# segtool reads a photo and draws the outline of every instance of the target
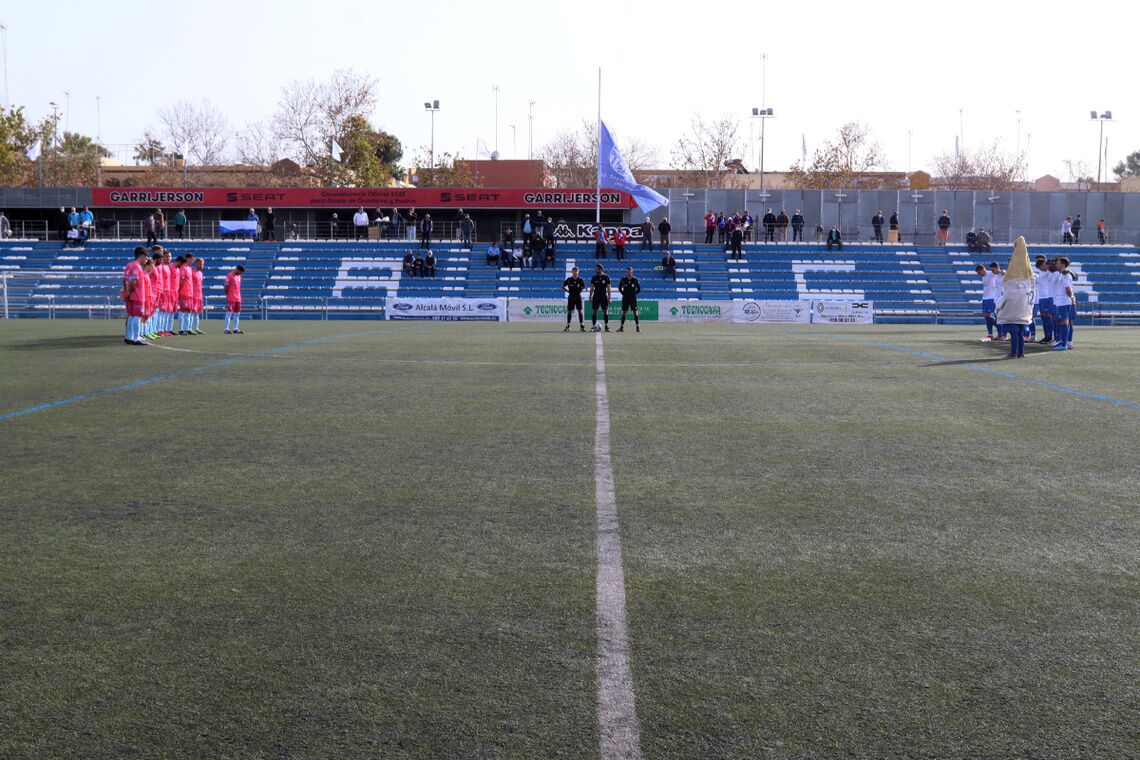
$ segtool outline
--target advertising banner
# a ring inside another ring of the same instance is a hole
[[[387,211],[394,207],[445,208],[532,208],[536,210],[563,209],[590,209],[595,207],[597,192],[591,189],[558,189],[382,188],[121,188],[92,188],[92,207],[151,207],[170,206],[208,208],[236,207],[245,209],[264,207],[349,209],[362,206],[371,212],[378,207]],[[636,205],[628,193],[603,189],[600,206],[611,209],[629,209]]]
[[[391,297],[386,300],[385,314],[387,320],[429,320],[452,321],[505,321],[507,317],[506,303],[505,299],[495,298],[482,299],[468,298],[413,298]]]
[[[660,300],[659,305],[659,321],[684,323],[699,322],[728,323],[733,321],[733,301],[696,301],[674,300]]]
[[[842,301],[814,300],[812,304],[811,315],[811,322],[822,324],[872,324],[874,315],[873,303],[869,301]]]
[[[566,322],[566,301],[562,299],[529,299],[511,298],[508,309],[510,321]],[[639,319],[643,321],[659,321],[659,302],[654,300],[640,300],[638,304]],[[615,299],[609,304],[608,313],[611,321],[621,321],[621,299]],[[592,306],[587,298],[584,302],[584,313],[586,320],[592,317]],[[632,319],[631,313],[627,318]],[[599,320],[603,315],[599,314]]]
[[[733,300],[732,322],[737,323],[809,323],[812,318],[812,305],[810,301],[790,300],[749,300]]]

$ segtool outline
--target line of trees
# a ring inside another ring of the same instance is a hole
[[[293,184],[302,174],[313,181],[340,186],[381,186],[406,177],[402,142],[371,121],[377,104],[378,80],[349,69],[334,71],[328,79],[294,81],[282,87],[276,110],[268,120],[251,122],[235,130],[221,110],[209,100],[175,102],[157,109],[158,127],[148,126],[134,143],[134,162],[154,169],[139,181],[156,184],[178,183],[188,166],[192,181],[198,172],[235,162],[259,169],[256,181],[267,184]],[[30,123],[21,107],[0,111],[0,185],[96,185],[101,160],[111,154],[87,135],[60,131],[58,113]],[[883,149],[866,124],[852,121],[843,125],[808,158],[795,162],[785,174],[786,185],[806,189],[906,186],[907,178],[901,173],[891,173]],[[730,115],[709,119],[696,113],[669,153],[671,186],[729,188],[744,186],[747,171],[741,158],[746,152],[739,119]],[[953,189],[1010,189],[1018,184],[1024,156],[1003,152],[996,141],[992,145],[933,156],[930,167],[939,184]],[[577,130],[560,130],[537,154],[546,164],[549,184],[561,187],[590,187],[597,174],[597,125],[585,120]],[[469,186],[477,181],[460,155],[437,153],[431,170],[426,146],[419,147],[412,160],[421,186]],[[658,149],[643,139],[619,135],[619,146],[630,169],[639,179],[660,165]],[[1117,179],[1140,175],[1140,150],[1113,167]],[[1089,181],[1087,165],[1077,160],[1066,163],[1074,181]],[[330,153],[334,139],[342,152],[337,162]],[[37,144],[40,152],[36,162],[27,157]]]

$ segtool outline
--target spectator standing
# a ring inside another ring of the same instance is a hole
[[[718,237],[718,243],[722,246],[724,246],[726,242],[726,234],[727,220],[723,212],[719,212],[716,221]]]
[[[1079,244],[1079,235],[1083,225],[1082,216],[1078,213],[1076,217],[1073,221],[1071,228],[1073,240],[1073,244]]]
[[[534,233],[534,226],[529,213],[524,214],[523,224],[521,230],[524,244],[530,241]]]
[[[463,215],[459,223],[459,228],[462,247],[466,250],[471,250],[473,243],[473,237],[475,226],[468,213]]]
[[[744,234],[741,226],[734,226],[734,227],[731,233],[731,249],[733,260],[739,260],[742,256],[742,245]]]
[[[607,236],[605,228],[599,224],[595,226],[593,233],[595,244],[595,259],[603,259],[607,258],[606,240]]]
[[[531,249],[532,257],[529,265],[532,270],[534,269],[534,260],[544,261],[544,251],[553,249],[553,245],[547,247],[545,238],[536,235],[534,238],[534,243]]]
[[[419,225],[420,237],[420,247],[424,249],[430,249],[433,227],[433,223],[430,214],[425,214]]]
[[[264,224],[264,230],[263,241],[276,242],[275,225],[275,214],[272,207],[268,207],[265,215]]]
[[[948,241],[951,224],[951,220],[947,209],[944,209],[937,221],[937,226],[938,230],[937,234],[938,240],[940,245],[946,245]]]
[[[504,231],[502,237],[502,246],[508,250],[513,250],[515,241],[514,233],[512,227],[508,226]]]
[[[717,229],[717,219],[715,214],[710,210],[704,215],[705,227],[705,244],[712,244],[714,235]]]
[[[329,222],[329,236],[331,240],[337,239],[339,231],[339,220],[337,212],[332,212]]]
[[[553,218],[550,216],[545,216],[542,226],[542,235],[545,243],[545,247],[553,247],[555,243],[555,226]]]
[[[175,230],[174,234],[181,240],[185,238],[185,229],[187,222],[187,217],[183,209],[179,209],[175,214],[173,220]]]
[[[646,218],[641,225],[641,237],[642,235],[641,248],[642,251],[652,251],[653,224],[649,218]]]
[[[1097,224],[1097,234],[1099,243],[1103,245],[1107,242],[1106,224],[1105,219],[1101,218]],[[2,229],[0,229],[0,237],[2,237]]]
[[[88,237],[93,237],[95,232],[94,215],[86,205],[83,210],[79,215],[80,219],[80,227],[86,231]]]
[[[805,219],[800,209],[796,209],[790,220],[793,234],[792,240],[802,242],[802,231],[805,224]]]
[[[1063,243],[1069,244],[1073,244],[1073,238],[1071,230],[1072,224],[1071,217],[1067,217],[1062,222],[1060,231]]]
[[[78,228],[80,221],[79,215],[76,208],[72,207],[67,215],[67,225],[69,229],[74,228]]]
[[[899,224],[898,213],[896,209],[892,214],[889,220],[889,230],[895,233],[893,236],[893,242],[900,242],[900,236],[898,235],[899,229]]]
[[[776,217],[770,207],[766,212],[762,219],[762,223],[764,227],[765,235],[765,242],[775,242],[775,233]]]
[[[659,241],[659,251],[669,251],[671,248],[671,224],[666,216],[658,225]]]
[[[415,207],[409,209],[408,213],[405,217],[405,233],[406,237],[409,241],[414,240],[419,231],[419,222],[417,213]]]
[[[149,246],[157,244],[156,224],[155,213],[150,213],[144,223],[144,228],[146,236],[146,245]]]
[[[874,240],[881,244],[884,242],[882,232],[882,227],[884,222],[882,209],[880,210],[872,217],[871,222],[874,229]]]
[[[612,240],[615,248],[615,253],[616,259],[620,261],[624,259],[624,250],[628,237],[628,233],[620,226],[615,229]]]
[[[0,240],[9,238],[12,235],[10,222],[4,213],[0,210]]]
[[[833,226],[827,236],[826,246],[829,253],[835,245],[839,251],[842,251],[842,238],[840,232],[836,226]]]
[[[246,218],[247,221],[255,222],[255,229],[251,232],[250,237],[251,241],[255,241],[259,239],[260,219],[254,208],[250,208]]]
[[[361,206],[353,215],[354,235],[354,241],[358,241],[363,237],[366,241],[368,237],[368,229],[370,225],[370,221],[368,215]]]
[[[399,229],[401,218],[401,216],[397,208],[394,207],[391,212],[388,225],[388,233],[390,238],[394,239],[399,237]]]
[[[157,238],[165,239],[166,235],[166,221],[164,213],[161,209],[156,209],[155,214],[155,225]]]
[[[787,240],[787,229],[790,219],[783,208],[776,217],[776,225],[778,236],[778,240],[786,242]]]

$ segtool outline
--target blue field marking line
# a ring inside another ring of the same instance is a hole
[[[973,364],[963,364],[962,366],[987,374],[1032,384],[1041,387],[1089,399],[1107,402],[1116,405],[1133,409],[1140,410],[1140,404],[1119,399],[1102,394],[1090,393],[1033,378],[1000,371]],[[861,340],[852,338],[846,340],[872,345],[891,350],[903,352],[940,362],[948,362],[953,360],[916,350],[879,341]]]
[[[323,337],[231,358],[158,376],[143,379],[122,385],[79,395],[15,411],[0,414],[0,421],[18,417],[120,392],[125,391],[208,370],[232,365],[239,362],[277,354],[301,347],[315,345],[331,341],[376,334],[380,330],[371,330]]]

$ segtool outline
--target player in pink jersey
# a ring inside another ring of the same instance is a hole
[[[190,329],[190,324],[194,303],[194,288],[193,284],[194,254],[188,253],[179,257],[183,262],[183,266],[179,268],[178,289],[177,293],[179,314],[179,326],[178,335],[188,335],[193,334]]]
[[[158,274],[159,291],[158,295],[156,313],[153,319],[156,334],[161,336],[170,334],[168,330],[169,316],[169,284],[171,276],[170,255],[161,246],[152,246],[152,258],[156,263],[156,270]]]
[[[244,266],[238,265],[226,276],[224,286],[226,297],[225,334],[243,334],[239,327],[241,310],[241,278],[244,271]]]
[[[161,256],[156,253],[153,258],[144,259],[144,270],[147,276],[147,306],[142,329],[144,337],[151,340],[157,340],[158,304],[160,293],[161,274],[159,268],[161,264]]]
[[[204,267],[205,263],[204,259],[198,258],[195,263],[195,268],[192,273],[194,293],[193,297],[194,301],[194,307],[191,319],[191,331],[195,334],[200,335],[205,334],[200,328],[200,320],[204,307],[204,295],[203,291],[204,281]]]
[[[143,269],[143,263],[146,258],[147,252],[145,247],[140,246],[135,248],[133,260],[125,267],[123,278],[123,288],[120,294],[126,308],[127,316],[125,337],[124,342],[131,345],[148,345],[142,338],[141,328],[142,318],[146,308],[147,290],[146,286],[147,278]]]

